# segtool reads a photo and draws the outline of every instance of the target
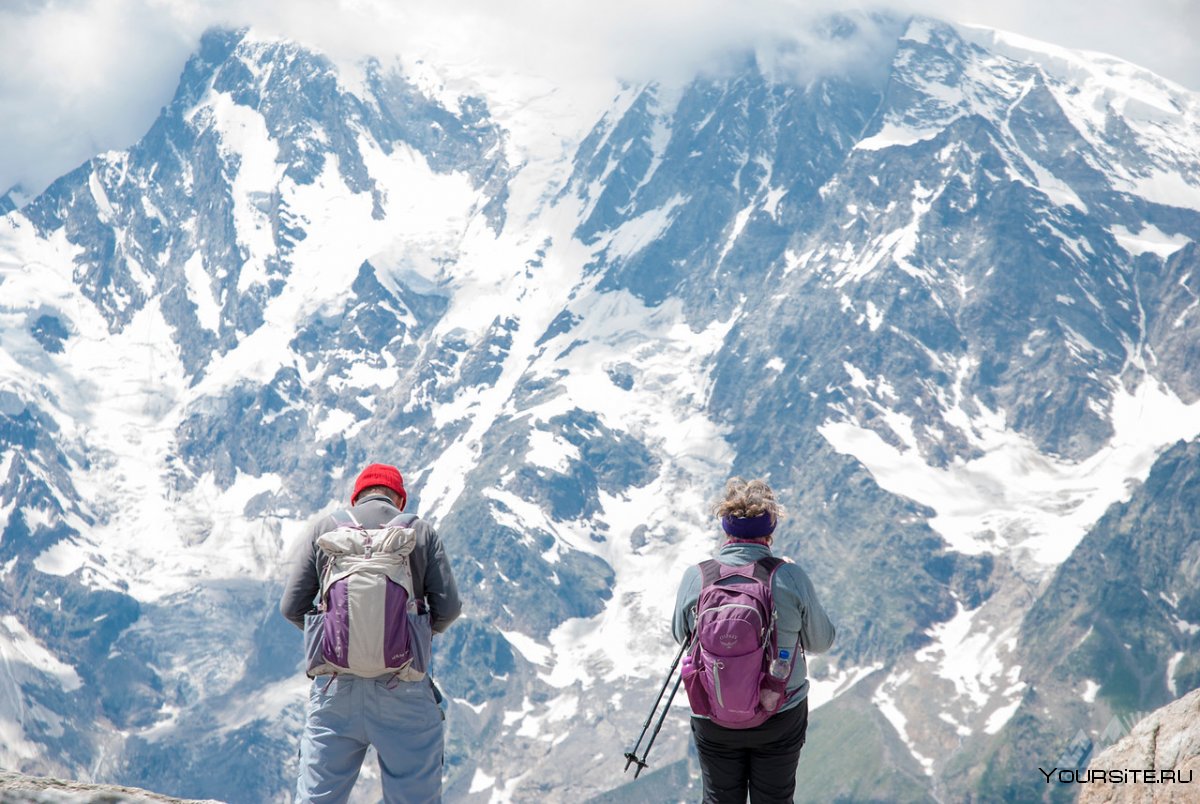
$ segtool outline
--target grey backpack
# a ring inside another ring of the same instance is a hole
[[[305,631],[308,676],[345,673],[369,678],[394,673],[403,681],[416,681],[424,678],[429,664],[432,634],[429,615],[422,601],[415,599],[410,557],[417,541],[412,525],[417,516],[402,513],[380,528],[364,528],[349,511],[339,511],[332,516],[338,527],[318,537],[317,546],[327,558],[321,580],[318,614],[306,616]]]

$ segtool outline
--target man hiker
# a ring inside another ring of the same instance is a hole
[[[387,804],[440,802],[443,755],[443,717],[429,672],[431,635],[443,632],[461,613],[461,604],[448,560],[437,532],[425,521],[403,512],[407,499],[401,474],[393,465],[371,464],[358,475],[350,499],[351,507],[317,520],[292,554],[280,607],[281,614],[305,633],[308,674],[313,677],[300,749],[296,802],[345,802],[351,793],[368,745],[376,747],[381,773],[383,798]]]

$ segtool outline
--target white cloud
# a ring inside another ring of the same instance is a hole
[[[922,13],[958,22],[973,23],[1015,32],[1070,48],[1104,52],[1145,67],[1194,91],[1200,91],[1200,50],[1195,47],[1196,34],[1200,29],[1200,1],[1185,0],[1028,0],[1006,3],[989,0],[913,0],[909,5]]]
[[[36,190],[101,150],[127,147],[146,131],[161,106],[168,102],[183,64],[207,26],[251,26],[260,33],[296,39],[344,60],[364,55],[424,57],[433,62],[448,60],[492,73],[515,70],[543,75],[565,86],[598,74],[627,76],[680,75],[721,65],[729,55],[754,45],[776,54],[775,68],[802,73],[817,64],[859,64],[887,50],[881,39],[862,38],[834,50],[803,32],[815,15],[848,8],[831,0],[610,0],[604,3],[556,3],[545,0],[408,0],[402,3],[385,0],[30,0],[0,7],[0,193],[17,180]],[[1141,64],[1191,88],[1200,90],[1200,52],[1188,39],[1200,26],[1200,4],[1194,0],[1026,0],[1005,4],[981,0],[901,0],[892,6],[947,19],[1000,27],[1071,47],[1101,50]]]
[[[194,40],[172,15],[152,12],[151,3],[128,0],[94,0],[90,2],[57,2],[0,9],[0,154],[0,193],[17,180],[35,190],[102,150],[130,145],[150,126],[160,106],[169,101],[185,57]]]

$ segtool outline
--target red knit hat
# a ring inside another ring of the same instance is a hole
[[[400,509],[404,508],[407,498],[401,474],[396,467],[382,464],[371,464],[360,473],[356,481],[351,497],[351,505],[355,504],[358,497],[363,490],[375,486],[385,487],[397,493],[400,497]]]

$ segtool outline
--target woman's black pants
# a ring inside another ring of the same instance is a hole
[[[748,794],[751,804],[790,804],[793,800],[799,755],[805,740],[808,722],[808,703],[806,698],[799,705],[775,715],[757,727],[739,730],[722,727],[704,718],[691,718],[692,730],[699,757],[704,788],[703,804],[745,804]]]

